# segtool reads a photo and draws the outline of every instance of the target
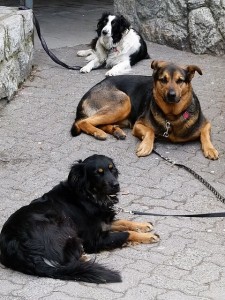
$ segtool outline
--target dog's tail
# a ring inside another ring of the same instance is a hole
[[[71,128],[71,132],[70,130],[72,136],[74,137],[79,135],[81,132],[80,128],[79,127],[76,123],[76,121],[75,121],[72,126]]]
[[[5,239],[7,239],[0,234],[0,244],[1,248],[0,255],[0,262],[7,267],[26,274],[42,277],[47,277],[56,279],[87,282],[100,284],[101,283],[108,283],[121,282],[121,277],[118,271],[111,270],[97,263],[93,260],[88,260],[85,255],[80,256],[79,249],[79,240],[73,239],[65,244],[63,248],[64,252],[62,253],[61,245],[58,249],[55,244],[52,249],[50,245],[47,252],[41,253],[41,246],[37,249],[31,240],[29,246],[36,249],[28,249],[28,251],[20,251],[19,243],[12,239],[7,245]],[[28,246],[28,242],[24,245]],[[44,255],[48,256],[47,259]]]
[[[122,282],[121,277],[118,271],[110,270],[99,264],[92,261],[83,261],[77,260],[71,261],[66,265],[60,265],[55,262],[50,261],[46,260],[42,260],[42,262],[36,265],[35,272],[37,276],[43,277],[47,277],[64,280],[69,280],[80,281],[99,284],[104,283],[109,283]]]

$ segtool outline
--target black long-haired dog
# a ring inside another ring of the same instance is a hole
[[[73,165],[66,181],[60,183],[47,193],[17,211],[7,220],[2,229],[0,237],[0,262],[5,266],[24,273],[44,277],[48,277],[66,280],[73,280],[97,283],[120,282],[121,278],[119,273],[108,269],[92,261],[88,261],[85,253],[95,253],[101,250],[110,250],[131,243],[152,243],[158,241],[158,236],[149,232],[152,228],[151,223],[140,223],[123,220],[114,220],[115,216],[114,204],[118,202],[117,193],[119,192],[118,171],[112,159],[102,155],[93,155]]]

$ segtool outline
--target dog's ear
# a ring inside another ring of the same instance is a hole
[[[194,65],[188,65],[185,70],[186,70],[187,74],[187,80],[190,82],[194,76],[195,75],[195,71],[196,71],[201,75],[202,75],[202,71],[201,70],[198,66]]]
[[[104,20],[111,14],[108,12],[104,12],[99,20],[98,20],[96,32],[97,32],[98,36],[100,36],[101,31],[104,25]]]
[[[152,60],[151,67],[153,70],[156,70],[166,65],[166,63],[167,62],[163,61],[154,60],[153,62]]]
[[[131,25],[129,21],[122,15],[119,16],[120,28],[121,32],[123,32],[127,29],[129,29]]]
[[[77,162],[79,163],[73,165],[70,172],[68,176],[68,181],[69,185],[76,189],[82,189],[82,188],[86,181],[86,177],[85,164],[82,163],[82,161]]]

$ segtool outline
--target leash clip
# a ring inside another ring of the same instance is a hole
[[[134,215],[133,211],[129,210],[126,210],[121,207],[116,207],[116,212],[118,213],[125,212],[123,213],[128,213],[132,215]]]
[[[168,138],[169,136],[169,131],[171,127],[171,125],[169,121],[166,121],[166,130],[163,134],[163,138],[164,137]]]

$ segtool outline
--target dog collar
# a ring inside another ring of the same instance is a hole
[[[171,123],[167,120],[166,119],[165,129],[166,129],[164,133],[163,132],[163,137],[164,137],[168,138],[169,136],[169,131],[171,128]],[[188,120],[190,117],[190,115],[188,111],[185,111],[182,115],[182,117],[185,119],[183,120]]]
[[[118,48],[117,47],[113,47],[108,51],[113,52],[119,52]]]

